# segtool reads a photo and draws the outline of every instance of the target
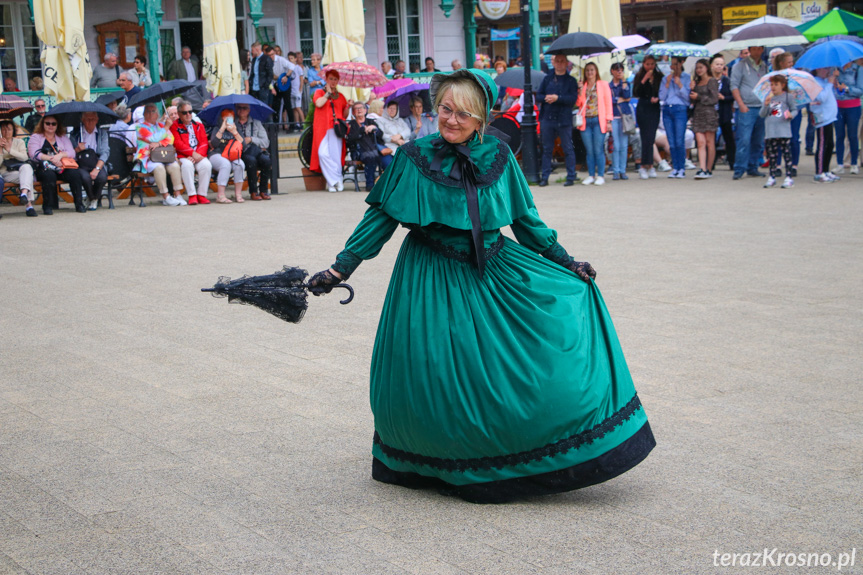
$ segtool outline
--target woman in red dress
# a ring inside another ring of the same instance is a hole
[[[336,136],[334,129],[334,117],[345,121],[346,117],[347,99],[337,91],[337,85],[340,77],[338,72],[330,69],[326,74],[326,87],[315,91],[313,98],[316,107],[313,126],[313,140],[310,170],[322,173],[327,182],[329,192],[343,191],[343,169],[346,151],[346,146],[343,139]]]

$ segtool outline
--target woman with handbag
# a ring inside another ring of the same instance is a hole
[[[330,192],[343,191],[343,169],[346,151],[346,145],[344,139],[347,134],[347,125],[345,121],[345,113],[347,106],[347,101],[344,96],[337,91],[337,86],[340,76],[336,70],[328,70],[326,74],[326,88],[315,91],[313,98],[316,108],[314,116],[312,155],[310,166],[310,170],[322,173],[326,180]]]
[[[636,118],[640,133],[642,156],[639,166],[639,175],[640,179],[656,178],[657,176],[654,166],[654,145],[661,114],[661,110],[659,102],[659,91],[664,74],[657,68],[655,57],[646,55],[633,83],[633,96],[639,99],[636,109]]]
[[[103,130],[98,127],[98,114],[94,112],[86,112],[81,115],[81,123],[71,132],[70,139],[75,148],[77,161],[81,172],[83,185],[89,199],[89,210],[93,211],[97,209],[98,203],[107,180],[107,171],[105,167],[110,153],[107,130]]]
[[[33,180],[34,174],[32,165],[28,161],[27,150],[23,138],[15,138],[15,124],[10,120],[5,120],[0,123],[0,180],[6,183],[18,183],[20,192],[19,205],[25,206],[25,212],[28,217],[36,217],[37,213],[32,204],[34,199],[33,188]]]
[[[611,66],[613,80],[609,85],[611,90],[613,106],[613,115],[612,129],[613,143],[612,162],[613,180],[629,180],[626,171],[627,157],[630,133],[634,133],[635,122],[630,104],[632,93],[631,88],[623,77],[624,69],[622,64],[616,63]]]
[[[134,158],[139,164],[140,171],[152,174],[159,192],[163,197],[163,204],[167,206],[187,205],[182,196],[183,185],[180,166],[176,159],[176,152],[173,146],[173,135],[158,118],[158,111],[155,104],[147,104],[144,109],[144,121],[137,126],[137,149]],[[169,192],[167,185],[167,175],[170,175],[175,196]]]
[[[242,190],[245,171],[245,165],[242,159],[242,151],[243,139],[240,135],[234,123],[233,111],[225,110],[221,114],[222,121],[221,125],[213,127],[210,132],[208,157],[213,170],[217,175],[217,194],[216,203],[225,204],[233,203],[225,196],[225,190],[233,170],[235,197],[237,203],[243,203]]]
[[[56,183],[61,180],[69,184],[73,195],[76,213],[87,213],[82,200],[83,183],[81,173],[75,160],[75,150],[69,138],[65,135],[65,128],[56,116],[45,115],[38,123],[28,143],[28,156],[36,162],[35,174],[42,187],[43,203],[43,214],[52,216],[54,208],[59,209],[59,201]]]
[[[606,167],[606,160],[604,150],[605,134],[612,130],[613,120],[613,108],[611,91],[608,83],[600,79],[597,65],[591,61],[584,67],[584,79],[576,105],[582,120],[580,128],[587,153],[587,161],[589,177],[582,181],[583,185],[605,185],[604,175]]]

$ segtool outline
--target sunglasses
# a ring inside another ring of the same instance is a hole
[[[43,105],[36,105],[35,108],[39,109],[43,109],[47,106]]]
[[[186,111],[179,111],[178,114],[181,115],[191,115],[192,113],[192,111],[190,110]]]
[[[59,125],[55,122],[45,122],[44,121],[43,126],[56,126]]]

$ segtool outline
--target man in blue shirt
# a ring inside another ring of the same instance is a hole
[[[251,47],[251,51],[252,61],[250,66],[249,79],[249,91],[251,95],[267,105],[270,105],[270,87],[273,82],[273,60],[264,54],[261,43],[256,41]]]
[[[577,181],[575,156],[572,139],[572,110],[578,96],[578,81],[568,73],[568,62],[566,56],[556,55],[553,59],[554,72],[546,75],[539,87],[536,101],[542,105],[539,117],[543,150],[542,165],[542,173],[539,185],[546,186],[551,172],[552,155],[556,138],[560,138],[561,146],[564,152],[567,174],[564,186],[571,186]]]

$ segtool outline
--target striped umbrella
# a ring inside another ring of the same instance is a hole
[[[863,32],[863,17],[857,15],[837,8],[834,9],[811,21],[797,26],[797,30],[805,36],[811,41],[827,36],[842,35],[857,35]]]
[[[33,106],[26,100],[18,96],[12,95],[0,95],[0,120],[11,120],[16,117],[20,116],[33,110]]]
[[[365,63],[345,61],[346,62],[337,62],[329,64],[323,68],[324,76],[331,70],[338,72],[339,76],[339,80],[338,84],[341,86],[357,88],[371,88],[383,85],[387,83],[387,77],[379,70],[373,66]]]

